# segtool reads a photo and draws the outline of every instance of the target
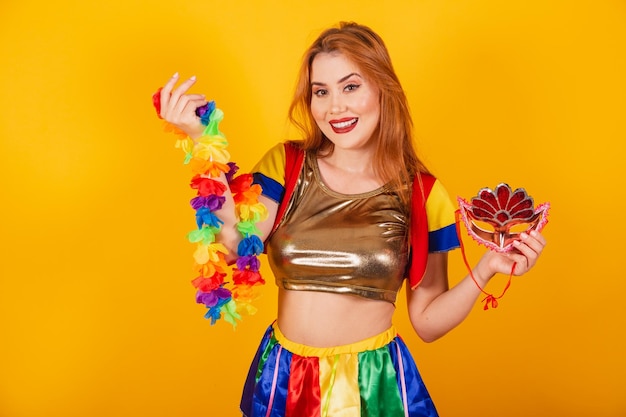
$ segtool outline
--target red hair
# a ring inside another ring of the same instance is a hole
[[[319,53],[339,53],[357,65],[365,78],[376,85],[380,92],[380,117],[378,127],[374,133],[377,145],[373,163],[376,174],[396,191],[403,190],[417,172],[429,172],[417,156],[413,143],[412,120],[405,93],[393,68],[388,51],[382,39],[370,28],[359,24],[342,22],[339,26],[325,30],[313,43],[304,54],[296,86],[295,94],[289,109],[289,120],[304,133],[304,150],[322,151],[327,154],[333,153],[333,144],[323,134],[317,125],[311,113],[311,66],[314,59]],[[400,193],[403,202],[408,203],[404,193]]]

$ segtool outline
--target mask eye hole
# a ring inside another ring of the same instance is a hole
[[[532,228],[532,224],[526,223],[519,223],[514,225],[513,225],[508,229],[509,234],[519,234],[523,232],[527,232],[528,230]]]
[[[472,222],[474,226],[482,231],[489,233],[495,233],[495,228],[493,224],[486,222],[474,219],[472,219]]]

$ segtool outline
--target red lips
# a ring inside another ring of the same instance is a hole
[[[334,132],[340,134],[349,132],[355,128],[358,122],[358,118],[351,117],[349,118],[344,118],[336,120],[331,120],[329,123]]]

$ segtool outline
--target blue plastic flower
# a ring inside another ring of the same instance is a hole
[[[263,252],[263,243],[259,237],[255,235],[251,235],[242,239],[238,246],[237,254],[240,256],[244,256],[259,255]]]
[[[209,208],[205,207],[200,207],[196,212],[196,222],[199,229],[205,224],[211,227],[220,228],[224,222],[217,217]]]
[[[196,114],[200,119],[201,123],[205,126],[207,126],[209,122],[211,114],[215,110],[216,106],[215,102],[213,101],[209,101],[208,103],[203,106],[198,107],[195,112]]]

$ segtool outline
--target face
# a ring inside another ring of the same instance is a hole
[[[311,66],[311,87],[312,91],[311,112],[317,124],[325,136],[334,143],[336,149],[362,150],[371,148],[373,144],[371,138],[378,125],[380,116],[379,91],[374,84],[365,79],[359,68],[342,54],[334,53],[320,53],[314,59]]]

